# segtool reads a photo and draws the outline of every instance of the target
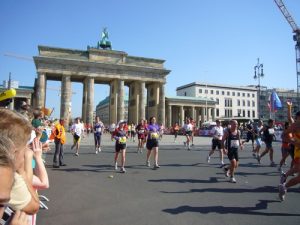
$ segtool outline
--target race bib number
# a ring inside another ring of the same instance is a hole
[[[275,132],[273,128],[269,128],[268,130],[270,135],[273,135]]]
[[[120,137],[119,139],[119,143],[124,144],[126,143],[126,137],[124,136],[125,137]]]
[[[139,134],[143,134],[144,132],[144,130],[139,130],[138,132]]]
[[[102,130],[100,126],[99,128],[96,128],[96,131],[97,133],[101,133]]]
[[[231,140],[231,146],[229,147],[234,148],[238,148],[239,146],[239,140]]]
[[[151,133],[151,139],[158,139],[159,136],[157,132],[153,132],[155,133]]]

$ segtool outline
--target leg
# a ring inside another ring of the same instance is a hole
[[[53,166],[58,166],[59,164],[59,160],[60,146],[61,144],[59,140],[55,140],[55,151],[53,159]]]
[[[60,165],[64,165],[64,158],[63,160],[64,156],[64,145],[60,143],[59,159],[59,163]]]

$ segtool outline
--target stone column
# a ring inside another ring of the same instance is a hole
[[[182,127],[184,124],[184,111],[183,106],[180,106],[180,121],[179,122]]]
[[[145,119],[145,93],[144,95],[145,87],[145,82],[141,81],[143,82],[139,82],[139,114],[138,123],[141,119]]]
[[[212,121],[215,121],[215,108],[211,108],[211,111]]]
[[[168,105],[168,114],[167,123],[167,127],[171,127],[172,125],[172,105]]]
[[[124,81],[122,80],[118,80],[118,91],[117,108],[117,123],[120,120],[124,119]]]
[[[39,108],[41,108],[45,106],[46,88],[46,75],[43,73],[38,73],[37,86],[37,102],[36,106]]]
[[[65,119],[65,125],[66,129],[69,125],[69,121],[71,116],[71,96],[72,92],[71,87],[71,76],[67,75],[63,75],[62,77],[61,90],[61,103],[60,114],[60,118]]]
[[[87,94],[88,90],[87,85],[87,78],[85,78],[83,82],[83,91],[82,106],[82,119],[85,123],[87,120]]]
[[[87,96],[86,119],[86,123],[90,125],[90,127],[93,123],[94,107],[94,78],[89,78],[91,77],[87,78]]]
[[[196,121],[195,114],[195,108],[193,105],[191,108],[191,116],[194,121]]]
[[[204,113],[205,109],[203,106],[201,109],[201,123],[204,123],[205,121],[205,117]]]
[[[161,84],[159,90],[159,103],[158,108],[159,106],[158,113],[158,123],[165,125],[165,115],[166,117],[165,112],[165,85],[163,84]]]

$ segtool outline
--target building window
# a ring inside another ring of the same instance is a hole
[[[243,100],[243,106],[245,106],[245,100]]]
[[[219,109],[216,109],[216,116],[219,117]]]
[[[199,93],[201,94],[202,93],[202,89],[199,89]]]
[[[242,96],[245,97],[245,93],[242,93]]]
[[[235,92],[232,92],[232,96],[235,96]]]
[[[247,106],[250,107],[250,100],[247,100]]]
[[[216,98],[216,102],[218,103],[215,104],[219,105],[219,98]]]
[[[250,110],[248,110],[247,113],[248,118],[250,118]]]
[[[205,93],[206,94],[208,94],[208,90],[206,88]]]
[[[255,110],[253,110],[252,113],[252,118],[255,118]]]
[[[214,91],[212,90],[211,89],[210,94],[214,94]]]
[[[217,89],[216,94],[217,95],[219,95],[219,91]]]
[[[243,110],[243,117],[245,117],[245,110]]]
[[[255,101],[252,101],[252,107],[255,107]]]
[[[232,107],[232,99],[229,98],[225,98],[225,107]]]
[[[237,96],[240,96],[240,92],[237,92]]]
[[[255,96],[255,94],[252,94],[253,99]]]
[[[241,117],[241,109],[238,109],[237,112],[237,116],[240,117]]]
[[[225,95],[225,93],[226,92],[222,91],[222,95]]]
[[[250,93],[247,93],[247,97],[250,97]]]
[[[237,100],[237,106],[240,106],[240,100]]]
[[[184,96],[187,96],[187,94],[188,93],[184,92]]]
[[[227,92],[227,96],[230,96],[230,92],[228,90]]]

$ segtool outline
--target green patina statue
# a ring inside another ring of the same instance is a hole
[[[112,49],[111,42],[107,39],[109,39],[109,37],[107,29],[108,28],[104,28],[101,35],[101,39],[98,43],[97,47],[98,49],[100,48],[105,49],[109,49],[111,50]]]

